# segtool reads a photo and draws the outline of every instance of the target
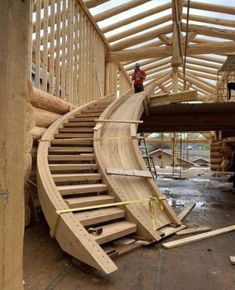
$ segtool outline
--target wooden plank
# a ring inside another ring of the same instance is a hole
[[[51,171],[51,172],[62,171],[70,171],[87,170],[97,170],[97,165],[95,164],[50,164],[49,167]]]
[[[61,1],[57,1],[57,5],[56,24],[56,52],[55,71],[55,95],[58,97],[60,97],[60,89],[61,81],[60,72],[61,74],[60,67],[60,44],[61,26]]]
[[[89,211],[86,211],[74,214],[75,218],[76,218],[80,221],[83,226],[88,226],[95,225],[106,222],[122,218],[125,216],[125,212],[123,209],[117,208],[107,208],[105,209],[101,209]]]
[[[60,139],[52,140],[51,143],[53,145],[62,145],[66,146],[67,145],[71,145],[71,144],[75,146],[84,145],[92,145],[93,143],[93,138],[80,138],[82,139],[74,138],[70,139],[72,138],[68,139]]]
[[[52,152],[69,153],[86,153],[93,152],[93,148],[91,147],[50,147],[49,150],[50,154]]]
[[[44,15],[43,30],[43,54],[42,73],[42,89],[45,91],[47,91],[47,84],[48,66],[48,7],[49,1],[47,0],[43,0],[44,4],[43,17]]]
[[[107,123],[120,123],[129,124],[127,123],[134,124],[142,124],[143,122],[144,121],[132,120],[115,120],[101,119],[97,119],[94,121],[98,122]]]
[[[38,0],[36,3],[36,39],[34,51],[35,55],[35,86],[38,88],[40,88],[40,69],[41,63],[40,44],[40,40],[41,22],[41,1],[42,0]]]
[[[0,120],[1,127],[0,134],[0,158],[1,162],[0,173],[0,273],[0,289],[8,290],[12,289],[23,290],[23,275],[22,271],[23,249],[24,225],[24,191],[25,147],[26,110],[28,90],[27,82],[29,63],[28,65],[29,51],[29,22],[31,11],[30,9],[31,1],[22,1],[14,0],[12,1],[0,1],[0,36],[1,34],[0,49],[1,52],[0,59],[1,66],[0,71]]]
[[[55,182],[66,182],[83,181],[96,181],[101,179],[101,174],[97,173],[82,173],[78,174],[52,174],[52,176]]]
[[[211,228],[204,226],[200,226],[202,227],[191,228],[185,229],[178,232],[175,234],[180,236],[183,235],[192,234],[196,233],[207,232],[211,230]]]
[[[75,133],[79,133],[81,132],[86,133],[93,132],[93,128],[85,127],[75,128],[71,128],[65,127],[67,128],[59,128],[59,132],[62,133],[68,133],[66,132]]]
[[[211,231],[210,232],[196,235],[182,239],[166,243],[162,244],[163,247],[167,249],[169,249],[177,247],[191,243],[205,239],[217,236],[222,234],[227,233],[234,231],[235,231],[235,225],[234,225],[227,227]]]
[[[197,202],[194,202],[190,204],[183,209],[178,216],[179,217],[181,221],[188,215],[191,210],[195,207],[196,203]]]
[[[95,122],[67,122],[69,123],[65,123],[64,126],[65,127],[67,128],[72,127],[93,127],[95,124]]]
[[[91,193],[102,192],[107,191],[107,185],[103,184],[81,184],[77,185],[67,185],[57,186],[58,191],[64,196],[65,195],[78,194]]]
[[[137,228],[138,227],[134,224],[129,222],[123,221],[122,222],[118,222],[106,225],[103,226],[103,232],[101,235],[97,236],[93,236],[95,240],[96,240],[98,244],[103,244],[108,242],[122,237],[132,233],[136,232]]]
[[[130,176],[139,177],[145,177],[152,178],[151,172],[142,170],[128,169],[111,168],[106,168],[106,170],[107,174],[118,175]]]
[[[54,93],[54,66],[55,42],[55,0],[51,0],[51,4],[50,7],[51,11],[50,16],[51,20],[51,30],[50,41],[49,58],[49,93],[53,95]]]
[[[235,256],[230,256],[230,261],[232,265],[235,265]]]
[[[93,133],[57,133],[59,134],[55,134],[54,136],[56,139],[73,138],[91,138],[93,137]]]
[[[96,195],[94,196],[80,197],[70,198],[66,198],[65,200],[69,207],[70,208],[74,208],[92,206],[104,204],[113,203],[115,200],[113,196],[107,195]]]
[[[188,226],[184,225],[182,225],[178,227],[166,226],[165,227],[160,229],[159,232],[162,237],[164,237],[164,238],[176,233],[186,228]]]
[[[61,161],[65,162],[72,161],[74,162],[79,161],[91,161],[95,159],[95,155],[93,154],[80,154],[78,155],[49,155],[48,158],[49,161]]]

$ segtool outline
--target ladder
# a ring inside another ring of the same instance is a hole
[[[139,147],[141,151],[142,155],[142,156],[144,159],[147,167],[151,174],[153,178],[153,179],[157,179],[157,173],[155,165],[153,159],[149,154],[147,147],[147,145],[143,131],[141,134],[140,132]]]

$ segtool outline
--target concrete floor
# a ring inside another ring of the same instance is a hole
[[[49,229],[44,221],[38,225],[27,228],[25,238],[24,273],[25,289],[70,290],[95,290],[99,289],[132,290],[229,290],[235,289],[235,266],[230,264],[229,255],[235,255],[235,232],[226,234],[216,237],[170,250],[163,249],[160,242],[150,247],[142,247],[115,260],[119,268],[118,271],[108,276],[88,267],[78,266],[73,265],[69,256],[62,252],[56,242],[49,237]],[[190,178],[185,180],[159,179],[158,183],[162,193],[167,196],[178,213],[186,205],[192,201],[196,201],[197,205],[184,221],[184,224],[193,225],[206,225],[214,229],[235,224],[235,196],[231,191],[231,184],[226,181],[228,177],[224,175],[216,176],[206,170],[185,172]],[[177,235],[164,240],[163,242],[177,239]]]

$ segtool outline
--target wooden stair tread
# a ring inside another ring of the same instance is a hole
[[[137,228],[136,224],[130,222],[124,221],[119,221],[121,222],[117,222],[109,224],[102,226],[103,230],[103,233],[97,236],[93,235],[92,235],[98,244],[103,244],[111,241],[125,236],[136,232]]]
[[[124,218],[125,214],[125,211],[122,209],[115,207],[111,207],[113,208],[98,209],[89,211],[79,212],[74,214],[77,219],[85,226],[97,225],[98,224],[117,219],[122,218]]]
[[[84,113],[82,114],[77,114],[76,113],[75,118],[80,118],[95,117],[96,118],[100,116],[100,113]]]
[[[100,180],[101,178],[101,174],[97,173],[87,173],[73,174],[69,173],[71,174],[52,174],[52,176],[55,182],[62,182],[79,181],[93,181]]]
[[[90,152],[94,152],[93,147],[49,147],[49,152],[61,152],[63,153],[68,152],[73,153]]]
[[[66,171],[83,170],[97,170],[98,167],[97,164],[50,164],[49,167],[51,171],[51,172],[62,171]]]
[[[79,194],[89,193],[102,192],[107,190],[107,185],[101,183],[99,184],[85,184],[73,185],[69,185],[57,186],[57,188],[62,195]]]
[[[103,106],[98,106],[100,107],[89,108],[85,110],[82,110],[82,114],[86,115],[85,114],[95,113],[99,113],[101,115],[105,109],[107,107]]]
[[[89,117],[85,115],[83,117],[82,115],[80,116],[74,117],[69,119],[69,122],[94,122],[97,117],[98,119],[99,115],[91,117]]]
[[[55,134],[54,137],[57,139],[74,138],[93,138],[93,133],[57,133],[59,134]]]
[[[115,199],[113,196],[107,195],[96,195],[94,196],[82,197],[66,198],[65,200],[69,207],[72,208],[90,206],[99,205],[103,204],[112,203],[116,200]]]
[[[94,127],[94,126],[96,122],[94,121],[92,122],[72,122],[64,123],[64,127]]]
[[[88,139],[84,138],[84,140],[79,139],[81,140],[65,139],[56,139],[51,141],[51,144],[54,145],[72,145],[70,144],[75,145],[93,145],[93,138]]]
[[[66,133],[70,132],[71,134],[71,132],[76,133],[87,133],[92,132],[92,134],[94,130],[92,129],[94,128],[85,127],[81,127],[83,128],[60,128],[59,131],[61,133]]]
[[[48,160],[51,161],[91,161],[95,159],[95,155],[91,153],[92,154],[88,154],[72,155],[48,155]]]

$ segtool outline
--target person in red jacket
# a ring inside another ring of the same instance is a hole
[[[134,85],[135,93],[140,93],[138,92],[144,91],[143,81],[145,80],[146,76],[146,75],[145,71],[141,70],[140,68],[140,64],[138,63],[135,64],[135,69],[133,74],[132,77],[132,81],[134,81]]]

